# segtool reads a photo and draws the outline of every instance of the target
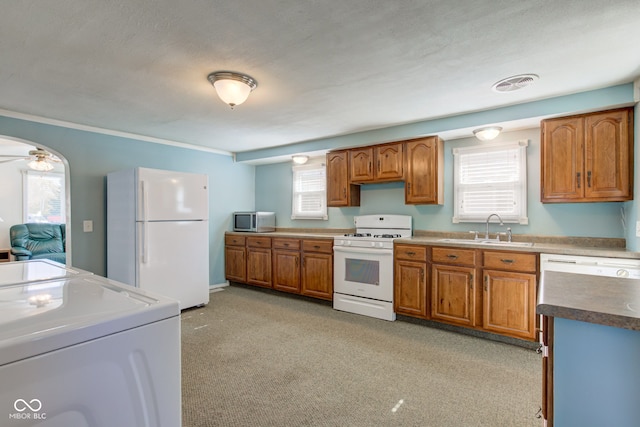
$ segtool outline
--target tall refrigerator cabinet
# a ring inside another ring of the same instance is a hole
[[[107,177],[107,276],[111,279],[179,300],[180,310],[206,304],[209,300],[209,262],[208,175],[143,168],[136,168],[109,173]]]

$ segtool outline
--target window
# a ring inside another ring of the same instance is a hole
[[[292,219],[327,219],[326,190],[326,169],[325,164],[318,163],[299,166],[293,166],[293,170]]]
[[[528,224],[527,211],[526,152],[527,140],[513,143],[489,144],[478,146],[454,149],[454,213],[453,222],[484,222],[491,213],[497,213],[505,222]]]
[[[23,211],[24,215],[24,222],[59,223],[65,223],[66,219],[65,204],[65,193],[64,174],[48,172],[46,173],[30,171],[25,171],[23,180],[24,184],[24,207]]]

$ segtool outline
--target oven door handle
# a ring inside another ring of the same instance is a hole
[[[361,254],[366,254],[389,255],[393,255],[393,249],[380,248],[378,249],[368,248],[354,247],[334,246],[333,248],[334,252],[339,252]]]

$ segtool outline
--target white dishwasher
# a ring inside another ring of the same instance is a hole
[[[544,254],[540,254],[540,270],[542,274],[546,271],[553,271],[599,276],[640,279],[640,259],[616,258],[610,258],[583,256]]]

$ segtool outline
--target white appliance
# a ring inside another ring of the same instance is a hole
[[[540,256],[540,271],[542,276],[547,271],[552,271],[597,276],[614,277],[634,279],[640,279],[640,259],[614,258],[584,256],[572,255],[547,254],[542,253]],[[545,347],[543,342],[544,334],[543,328],[544,328],[543,316],[540,316],[540,323],[541,327],[539,340],[543,348]]]
[[[640,260],[636,259],[616,258],[610,258],[583,256],[544,254],[540,254],[540,267],[541,272],[548,271],[552,271],[601,276],[640,279]]]
[[[137,168],[107,174],[107,276],[112,279],[179,300],[181,310],[209,303],[209,264],[208,177],[204,174],[194,174],[144,168]]]
[[[11,426],[66,427],[156,426],[177,427],[181,425],[180,313],[177,301],[149,293],[85,272],[45,265],[39,262],[0,263],[0,396],[2,425]],[[45,271],[57,278],[28,280]],[[16,276],[23,276],[15,283],[10,283]]]
[[[334,286],[333,305],[334,309],[392,321],[396,318],[393,305],[393,239],[412,236],[412,216],[396,215],[365,215],[354,217],[356,233],[334,237]]]

